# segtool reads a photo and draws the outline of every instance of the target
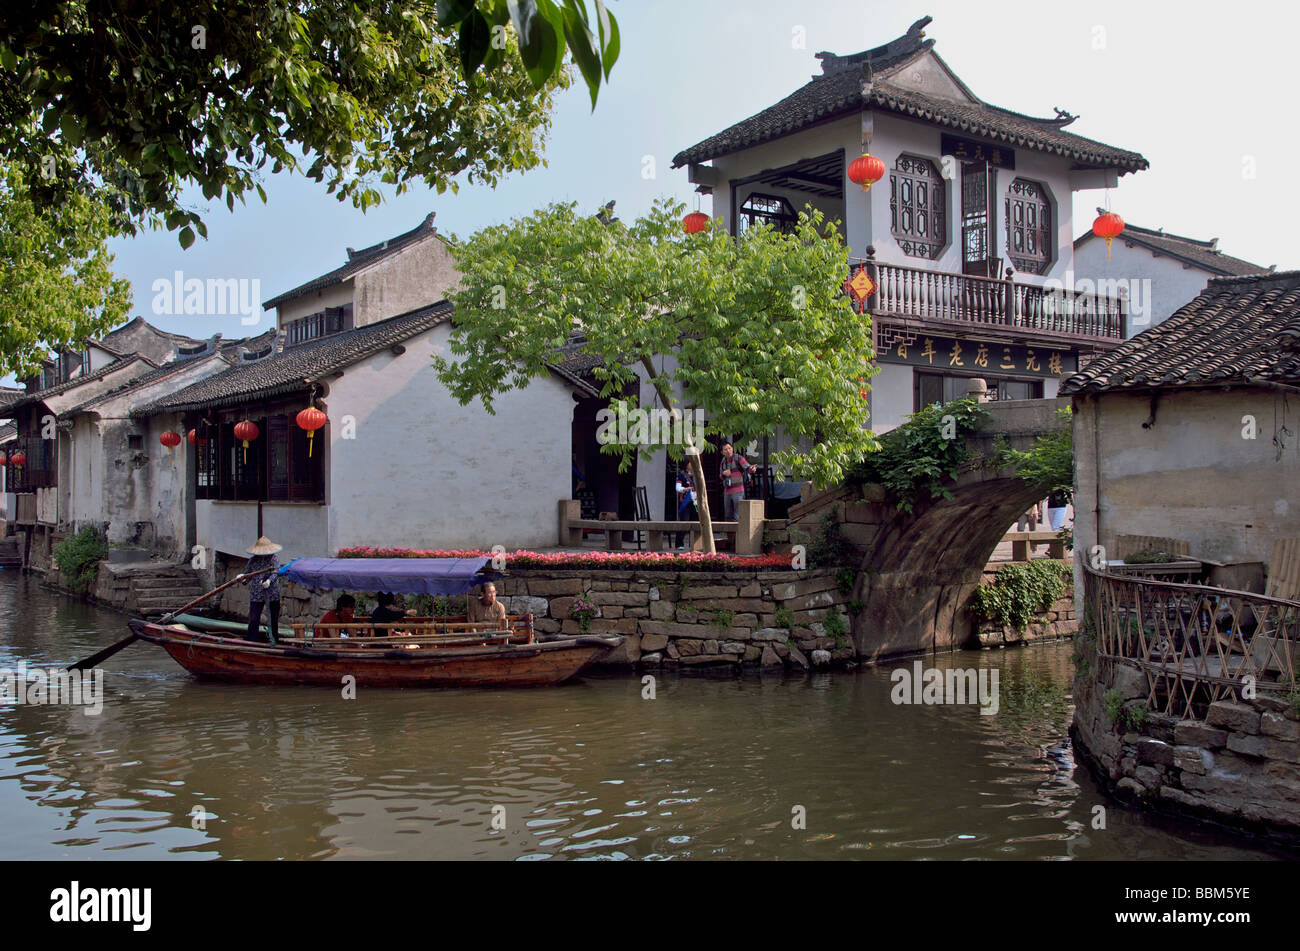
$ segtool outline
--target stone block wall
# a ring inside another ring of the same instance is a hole
[[[1071,732],[1080,757],[1116,796],[1161,809],[1291,839],[1300,839],[1300,707],[1287,696],[1260,691],[1254,699],[1222,700],[1209,705],[1204,721],[1176,718],[1147,710],[1147,680],[1142,671],[1117,661],[1109,673],[1099,676],[1094,640],[1081,634],[1076,640],[1075,713]],[[1106,697],[1112,690],[1140,722],[1132,723],[1127,713],[1118,725],[1106,714]]]
[[[834,569],[795,571],[752,570],[730,571],[547,569],[514,569],[497,583],[498,594],[510,614],[532,613],[538,634],[578,634],[581,627],[569,614],[576,597],[584,593],[599,606],[599,615],[590,621],[590,634],[624,634],[624,644],[605,658],[604,665],[618,667],[672,665],[754,665],[804,668],[852,661],[855,653],[849,633],[848,596],[838,589]],[[312,592],[282,580],[281,625],[316,619],[333,606],[339,592]],[[248,593],[240,584],[222,594],[222,610],[246,617]],[[844,632],[838,639],[826,630],[826,622],[831,613],[839,614]],[[238,572],[242,567],[231,562],[218,568],[218,585]],[[790,618],[776,616],[783,607]],[[777,624],[789,620],[788,628]]]
[[[1048,611],[1033,615],[1025,630],[1018,630],[1011,626],[1003,626],[987,621],[979,624],[976,631],[979,647],[986,648],[1021,645],[1032,642],[1072,636],[1078,631],[1079,621],[1075,612],[1073,588],[1068,586],[1061,598],[1052,604]],[[984,570],[981,580],[981,585],[992,583],[1002,565],[998,564]]]

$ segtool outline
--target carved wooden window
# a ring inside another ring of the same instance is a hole
[[[759,221],[768,222],[777,232],[790,233],[794,231],[797,220],[797,216],[789,202],[783,197],[752,193],[741,206],[738,217],[740,233],[743,233]]]
[[[935,259],[947,242],[946,199],[945,184],[933,163],[927,160],[902,154],[896,161],[895,168],[890,174],[890,195],[891,231],[903,252],[910,256]]]
[[[1039,184],[1016,178],[1011,184],[1006,201],[1007,243],[1009,260],[1018,271],[1042,274],[1051,262],[1052,252],[1051,227],[1051,212],[1046,189]]]

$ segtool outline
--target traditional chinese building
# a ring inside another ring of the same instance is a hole
[[[1124,293],[1127,299],[1125,337],[1130,337],[1160,323],[1204,290],[1211,278],[1262,275],[1272,270],[1226,254],[1218,249],[1218,238],[1200,240],[1126,223],[1124,230],[1108,250],[1105,241],[1088,230],[1074,241],[1076,282],[1086,280],[1103,293],[1115,294]]]
[[[1072,193],[1112,186],[1120,175],[1149,167],[1140,153],[1112,147],[1066,130],[1076,118],[1058,109],[1055,118],[1037,118],[985,103],[958,77],[924,36],[928,16],[895,41],[850,56],[819,52],[822,73],[781,101],[680,152],[673,160],[712,201],[712,216],[737,235],[761,220],[788,231],[806,203],[839,220],[853,266],[865,269],[875,288],[865,305],[872,317],[879,373],[871,380],[870,405],[873,429],[889,430],[922,405],[964,395],[971,377],[982,377],[997,400],[1054,397],[1060,382],[1089,356],[1110,350],[1124,338],[1124,312],[1119,297],[1071,291],[1069,273],[1074,270]],[[884,176],[865,191],[849,179],[849,163],[865,152],[884,162]]]

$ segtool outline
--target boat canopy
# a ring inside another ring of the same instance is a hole
[[[468,592],[472,587],[501,577],[501,572],[490,570],[491,558],[404,558],[382,559],[360,558],[299,558],[286,564],[279,572],[288,579],[310,588],[405,594],[458,595]]]

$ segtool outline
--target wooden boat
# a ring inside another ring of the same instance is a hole
[[[357,687],[492,686],[536,686],[562,683],[624,641],[622,636],[535,635],[532,615],[509,617],[506,629],[493,629],[493,625],[451,619],[409,618],[379,624],[385,636],[373,636],[376,628],[361,618],[344,625],[293,625],[294,636],[270,644],[248,640],[244,634],[232,631],[196,631],[165,618],[157,622],[130,619],[131,635],[162,647],[181,666],[198,677],[245,683],[343,685],[345,676],[353,676]],[[463,594],[476,585],[500,576],[487,570],[488,559],[299,559],[281,568],[280,573],[307,587],[401,593]]]

